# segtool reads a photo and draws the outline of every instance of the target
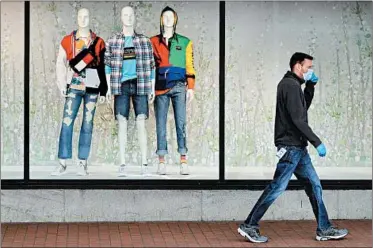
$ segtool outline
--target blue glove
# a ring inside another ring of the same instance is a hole
[[[310,81],[315,84],[317,83],[319,79],[315,74],[313,71],[309,80]]]
[[[324,144],[321,144],[316,148],[318,153],[320,157],[325,157],[326,155],[326,148]]]

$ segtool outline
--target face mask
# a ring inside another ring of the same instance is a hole
[[[303,77],[305,81],[307,81],[311,79],[313,71],[312,69],[307,69],[309,70],[305,73],[303,73]]]

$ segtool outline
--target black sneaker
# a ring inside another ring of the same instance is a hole
[[[348,230],[346,229],[338,229],[334,227],[330,227],[329,229],[322,231],[317,231],[316,236],[316,240],[321,241],[326,241],[331,239],[336,240],[344,238],[348,233]]]
[[[238,231],[239,234],[244,237],[248,240],[254,243],[264,243],[268,241],[268,238],[260,235],[259,229],[252,227],[248,226],[245,224],[240,224]]]

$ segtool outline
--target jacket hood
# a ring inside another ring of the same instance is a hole
[[[284,78],[292,78],[299,82],[301,84],[305,83],[305,80],[304,79],[297,76],[294,72],[289,71],[288,70],[284,76]]]
[[[167,11],[172,11],[174,14],[175,20],[174,18],[173,30],[175,34],[176,30],[176,26],[178,21],[178,17],[176,11],[170,7],[168,6],[167,6],[162,10],[160,18],[160,33],[163,34],[164,30],[163,18],[163,14]]]

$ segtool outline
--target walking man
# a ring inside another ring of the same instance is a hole
[[[326,153],[325,145],[321,141],[314,133],[308,124],[307,111],[311,104],[314,94],[314,88],[318,81],[318,77],[313,73],[312,66],[313,56],[298,52],[293,54],[290,60],[290,70],[284,76],[277,87],[277,96],[275,126],[275,145],[277,148],[277,156],[279,159],[273,180],[266,188],[243,224],[239,225],[238,233],[250,241],[256,243],[268,242],[268,238],[260,234],[258,223],[272,203],[285,191],[293,173],[297,178],[304,185],[306,193],[310,200],[311,205],[317,221],[316,239],[320,241],[332,239],[340,239],[344,237],[348,234],[348,230],[344,229],[337,229],[333,227],[328,217],[327,211],[322,198],[322,187],[318,176],[313,166],[306,147],[309,141],[316,148],[320,157],[324,157]],[[302,91],[301,85],[305,82],[305,89]]]

